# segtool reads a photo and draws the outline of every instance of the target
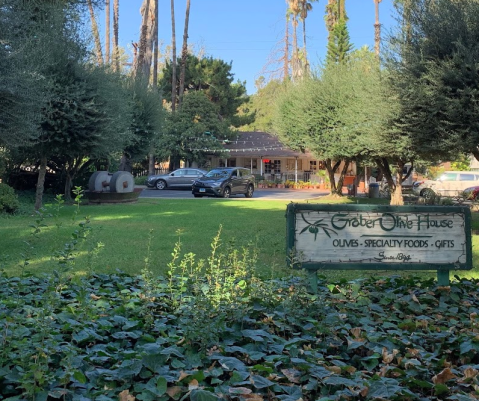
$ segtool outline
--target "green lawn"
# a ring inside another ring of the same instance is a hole
[[[50,272],[59,268],[58,260],[52,255],[65,249],[65,244],[72,241],[72,233],[79,229],[78,223],[88,215],[92,229],[90,237],[74,254],[73,269],[81,275],[91,269],[97,272],[112,273],[118,269],[130,274],[138,274],[145,265],[145,259],[149,254],[149,265],[153,272],[158,274],[165,273],[176,243],[181,242],[181,254],[194,253],[197,259],[205,259],[211,254],[211,243],[221,227],[221,250],[227,252],[230,245],[238,249],[245,247],[258,253],[258,268],[260,276],[267,277],[287,274],[285,259],[285,214],[288,201],[277,201],[218,199],[195,200],[141,199],[138,203],[119,205],[81,205],[76,221],[72,219],[75,210],[74,206],[64,206],[57,217],[53,206],[48,209],[53,216],[44,219],[39,235],[33,236],[35,217],[26,215],[0,219],[0,266],[10,275],[18,275],[25,260],[29,259],[26,269],[34,273]],[[334,274],[348,278],[362,276],[365,272],[342,272]],[[98,241],[104,245],[95,258],[90,250]],[[473,212],[474,228],[479,227],[479,216]],[[473,236],[473,245],[477,245],[478,237]],[[474,261],[479,259],[474,247]],[[475,270],[460,275],[471,276]],[[357,202],[370,202],[363,198]],[[345,198],[343,202],[354,202]],[[373,200],[380,203],[384,200]]]

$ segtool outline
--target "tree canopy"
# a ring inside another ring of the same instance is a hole
[[[478,72],[479,58],[479,3],[474,0],[438,0],[433,2],[428,0],[398,2],[400,29],[390,39],[392,51],[387,60],[387,65],[391,78],[390,82],[400,101],[400,111],[395,125],[402,135],[409,137],[413,146],[420,152],[423,158],[433,161],[455,159],[459,153],[473,153],[478,159],[479,129],[479,76]]]
[[[234,78],[231,70],[232,64],[219,59],[215,59],[211,57],[199,58],[192,54],[188,54],[186,62],[185,81],[185,92],[201,91],[206,95],[209,100],[217,106],[219,116],[223,119],[227,121],[230,126],[237,127],[248,123],[252,121],[253,115],[238,115],[238,108],[248,101],[245,84],[244,82],[234,82]],[[167,60],[159,85],[166,100],[171,102],[172,74],[172,64]],[[176,82],[177,94],[179,94],[179,81]],[[180,59],[177,64],[182,64]],[[179,77],[179,71],[176,76]]]
[[[164,156],[169,155],[190,162],[196,162],[199,166],[204,166],[206,162],[206,154],[221,153],[223,149],[221,145],[223,140],[231,138],[232,132],[226,120],[220,118],[219,111],[219,107],[210,101],[205,93],[199,91],[185,93],[181,109],[175,113],[171,113],[168,117],[166,121],[162,136],[159,143],[159,152],[163,151]]]

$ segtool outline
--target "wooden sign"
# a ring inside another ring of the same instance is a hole
[[[400,207],[368,205],[337,205],[297,204],[291,203],[287,209],[287,248],[288,262],[290,266],[316,270],[325,269],[428,270],[472,269],[471,222],[470,210],[466,207],[426,206],[404,206]]]

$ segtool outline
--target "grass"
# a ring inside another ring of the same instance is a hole
[[[71,219],[75,210],[75,206],[65,206],[57,213],[54,203],[48,209],[53,216],[46,218],[38,236],[32,236],[36,219],[31,214],[0,219],[0,266],[10,275],[18,275],[21,271],[20,266],[28,259],[27,271],[37,274],[51,272],[59,268],[58,258],[51,256],[65,249],[65,244],[72,242],[72,234],[79,229],[79,222],[89,215],[92,231],[87,242],[80,247],[72,262],[73,270],[79,274],[85,274],[90,270],[103,273],[111,273],[120,270],[132,275],[139,274],[145,265],[145,257],[149,258],[148,263],[154,274],[165,274],[176,244],[181,244],[181,254],[194,253],[197,259],[206,259],[211,254],[211,242],[221,228],[222,250],[231,245],[237,248],[247,247],[258,252],[258,274],[266,278],[286,275],[290,273],[285,264],[285,212],[288,201],[259,201],[208,199],[199,202],[193,199],[178,200],[160,199],[140,199],[137,204],[89,205],[81,206],[76,220]],[[383,199],[345,198],[333,202],[366,203],[386,203]],[[364,276],[364,272],[342,272],[327,273],[338,277],[353,278]],[[95,259],[89,251],[99,241],[103,246]],[[332,203],[331,199],[322,198],[316,202]],[[474,228],[479,228],[479,216],[474,219]],[[461,272],[460,277],[475,275],[471,272]],[[473,236],[473,245],[478,245],[478,236]],[[479,256],[474,251],[474,261],[478,260]],[[428,276],[436,273],[424,272]]]

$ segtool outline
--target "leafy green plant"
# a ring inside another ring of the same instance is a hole
[[[19,203],[18,198],[13,188],[4,183],[0,183],[0,213],[4,212],[11,214],[15,213],[19,207]]]

